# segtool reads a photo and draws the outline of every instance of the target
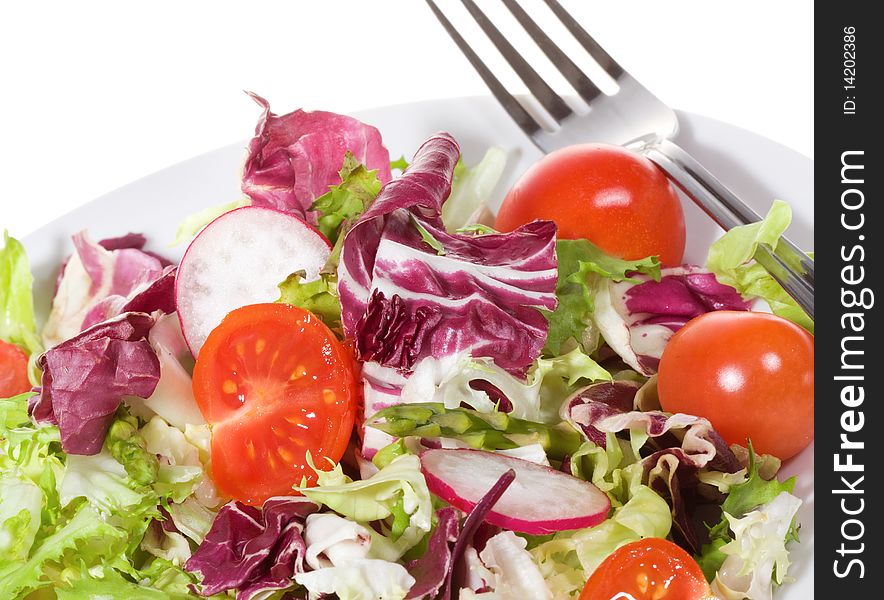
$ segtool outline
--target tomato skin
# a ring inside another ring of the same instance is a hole
[[[358,391],[353,355],[316,316],[292,305],[272,303],[245,306],[231,312],[209,336],[201,350],[194,369],[193,388],[198,407],[212,428],[212,479],[223,493],[248,504],[259,505],[272,496],[293,494],[292,488],[306,478],[308,485],[315,482],[316,475],[306,459],[308,451],[316,468],[327,470],[342,457],[350,438],[357,409]]]
[[[495,221],[495,229],[509,231],[537,219],[552,220],[558,225],[558,239],[588,239],[607,253],[629,260],[658,255],[663,265],[674,266],[681,263],[685,245],[685,224],[681,204],[675,189],[661,170],[645,157],[618,146],[602,144],[583,144],[560,149],[545,156],[526,171],[506,196]]]
[[[621,600],[628,598],[635,600],[715,600],[698,564],[687,552],[672,542],[659,538],[647,538],[622,546],[607,557],[591,575],[578,600]]]
[[[663,410],[706,417],[728,443],[746,445],[750,438],[756,452],[772,454],[783,460],[790,458],[805,448],[813,440],[814,412],[814,339],[806,330],[788,320],[766,313],[727,311],[706,313],[690,321],[671,338],[662,355],[658,373],[658,393]]]
[[[0,398],[9,398],[30,391],[32,387],[28,375],[28,355],[18,346],[0,340]]]

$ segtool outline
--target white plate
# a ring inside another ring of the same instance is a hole
[[[70,252],[69,235],[87,227],[94,239],[116,236],[131,231],[145,233],[153,249],[177,260],[185,248],[165,248],[174,236],[177,223],[185,216],[206,207],[239,198],[239,176],[246,143],[238,143],[192,159],[146,177],[99,198],[46,225],[24,239],[36,276],[37,313],[43,318],[48,311],[52,288],[60,260]],[[693,114],[680,113],[682,128],[677,141],[762,215],[775,197],[788,201],[794,209],[794,222],[788,233],[796,243],[810,250],[813,238],[813,163],[809,158],[769,140],[733,126]],[[410,156],[429,135],[441,129],[451,132],[460,142],[468,165],[479,160],[488,146],[502,146],[510,156],[503,182],[497,191],[498,201],[513,180],[541,155],[490,96],[441,100],[372,109],[354,115],[378,127],[393,157]],[[813,597],[813,445],[783,467],[783,476],[799,475],[796,492],[805,502],[799,514],[801,543],[793,548],[790,575],[798,581],[779,590],[776,600],[806,600]],[[703,264],[708,246],[720,233],[716,225],[691,203],[685,202],[688,237],[686,261]]]

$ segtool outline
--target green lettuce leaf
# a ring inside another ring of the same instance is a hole
[[[752,259],[760,243],[775,249],[782,235],[791,222],[792,212],[788,204],[776,199],[762,221],[734,228],[729,231],[711,246],[707,258],[707,268],[714,273],[720,282],[733,287],[746,298],[761,298],[767,302],[774,314],[793,321],[813,333],[814,329],[814,322],[795,302],[762,266]]]
[[[586,239],[576,240],[559,240],[556,245],[558,264],[558,278],[556,292],[558,304],[554,312],[546,313],[549,329],[545,353],[555,355],[559,354],[563,345],[570,340],[574,340],[590,354],[597,348],[585,342],[585,332],[592,322],[591,317],[594,307],[595,284],[599,277],[620,281],[629,280],[628,274],[632,272],[644,273],[659,281],[660,275],[660,263],[656,256],[633,261],[628,261],[609,256]]]
[[[125,548],[127,540],[126,532],[105,521],[97,510],[87,503],[79,504],[73,516],[51,534],[35,543],[26,561],[10,561],[5,557],[0,560],[0,598],[16,598],[19,594],[49,586],[53,583],[47,569],[48,563],[64,565],[66,555],[71,563],[67,569],[61,568],[56,576],[64,578],[77,576],[80,570],[77,565],[99,565],[120,554]]]
[[[672,525],[670,508],[664,499],[647,487],[638,483],[631,489],[630,498],[625,504],[615,510],[609,519],[594,527],[559,533],[531,548],[532,557],[540,569],[555,597],[576,596],[594,570],[616,549],[626,544],[647,537],[666,538]]]
[[[391,160],[390,164],[391,170],[397,170],[403,172],[408,168],[409,164],[407,160],[404,155],[397,159]]]
[[[370,557],[391,561],[397,560],[408,550],[418,544],[431,529],[433,511],[432,500],[420,467],[420,461],[417,456],[406,454],[394,459],[368,479],[354,481],[345,475],[338,464],[330,471],[315,470],[319,478],[315,487],[295,487],[294,489],[316,503],[321,504],[343,516],[361,524],[368,524],[375,521],[384,521],[387,527],[383,533],[373,533]],[[408,524],[403,526],[404,515],[408,515]],[[398,535],[394,541],[393,530],[394,524]]]
[[[21,243],[4,231],[3,244],[0,248],[0,339],[19,346],[31,354],[38,354],[43,350],[37,331],[32,292],[33,280],[26,251]]]
[[[200,458],[200,449],[189,441],[186,434],[171,426],[160,417],[154,416],[139,432],[147,452],[151,457],[162,456],[153,489],[163,500],[168,509],[169,502],[180,503],[193,494],[197,486],[207,479],[204,467]]]
[[[551,424],[562,422],[559,412],[562,401],[581,385],[597,380],[611,380],[611,375],[578,347],[569,352],[552,358],[539,358],[527,372],[527,379],[515,377],[486,357],[472,357],[467,354],[459,356],[455,360],[425,359],[418,364],[402,389],[400,400],[403,404],[434,402],[443,404],[448,410],[464,406],[483,413],[497,413],[499,400],[475,385],[480,380],[487,382],[503,394],[512,406],[509,416],[528,421]]]
[[[341,306],[337,291],[337,267],[345,235],[349,228],[371,204],[382,187],[376,171],[367,170],[348,150],[340,172],[341,184],[330,187],[329,191],[315,200],[309,209],[319,213],[318,222],[319,229],[333,245],[329,258],[318,279],[308,282],[303,281],[305,273],[301,271],[292,273],[279,285],[280,297],[276,302],[287,303],[305,309],[315,314],[340,337],[344,337],[341,322]]]
[[[58,586],[55,591],[59,600],[97,600],[125,598],[136,598],[140,600],[183,600],[194,597],[186,588],[180,589],[160,589],[138,582],[131,581],[114,569],[105,568],[92,570],[82,577],[72,581],[69,586]],[[174,565],[169,562],[169,567],[175,569]]]
[[[285,281],[279,284],[280,296],[277,302],[290,304],[310,311],[322,320],[328,327],[342,338],[343,334],[341,319],[341,306],[337,291],[337,278],[335,273],[321,273],[319,279],[307,282],[303,281],[305,273],[301,270],[288,276]]]
[[[791,494],[797,480],[793,477],[781,483],[775,478],[767,480],[760,476],[758,458],[750,441],[748,448],[748,464],[744,481],[730,485],[728,494],[721,506],[722,514],[720,521],[712,527],[708,527],[710,542],[702,547],[700,554],[696,558],[708,580],[712,582],[727,556],[721,549],[735,540],[732,531],[732,522],[769,503],[783,493]]]
[[[490,147],[479,163],[472,167],[468,167],[460,160],[455,168],[451,194],[442,206],[442,219],[447,230],[453,232],[474,223],[482,209],[490,198],[502,175],[506,164],[506,154],[503,149],[496,147]]]
[[[0,437],[7,430],[29,423],[29,418],[27,409],[28,405],[28,399],[36,394],[32,392],[27,392],[10,398],[0,399]]]
[[[175,240],[168,246],[172,247],[193,239],[204,227],[217,218],[228,212],[251,204],[250,198],[243,198],[236,201],[212,206],[190,215],[180,222],[176,231]]]
[[[790,563],[787,545],[792,538],[790,534],[794,526],[794,518],[803,501],[788,492],[781,492],[775,498],[740,518],[736,518],[725,513],[733,539],[717,548],[716,552],[725,556],[721,569],[716,573],[713,587],[730,594],[736,592],[749,598],[771,598],[774,583],[781,585],[785,581]]]
[[[310,211],[319,211],[318,226],[319,230],[334,246],[338,239],[346,230],[346,223],[351,223],[368,208],[382,187],[376,170],[369,170],[363,165],[359,163],[351,152],[347,151],[340,172],[341,184],[330,187],[329,191],[316,199],[310,207]]]

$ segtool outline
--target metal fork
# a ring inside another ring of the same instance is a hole
[[[447,32],[482,78],[494,96],[521,128],[542,151],[549,152],[573,144],[591,142],[605,142],[632,147],[655,162],[685,193],[725,230],[762,220],[760,215],[742,201],[698,162],[670,139],[678,130],[677,115],[620,66],[556,0],[545,0],[546,4],[600,67],[615,80],[619,88],[616,94],[607,95],[560,49],[515,0],[502,0],[505,6],[590,108],[589,114],[579,115],[540,76],[472,0],[461,0],[470,14],[559,128],[553,132],[547,131],[506,89],[432,0],[425,0]],[[761,243],[754,256],[813,320],[814,313],[814,261],[784,236],[774,248]]]

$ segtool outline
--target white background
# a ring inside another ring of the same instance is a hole
[[[33,1],[1,3],[0,14],[0,170],[0,227],[19,237],[99,195],[181,160],[251,136],[260,110],[241,91],[250,89],[266,97],[280,114],[298,107],[346,112],[374,106],[440,97],[485,94],[487,90],[421,0],[220,1]],[[705,0],[635,1],[561,0],[568,9],[625,68],[671,106],[732,122],[813,157],[813,3],[798,0],[723,2]],[[540,0],[520,0],[569,52],[578,46],[554,27],[554,19]],[[456,23],[466,23],[462,6],[455,0],[438,1]],[[468,35],[486,60],[496,60],[486,40]],[[479,0],[479,4],[499,20],[499,0]],[[517,32],[510,34],[515,44],[523,40]]]

